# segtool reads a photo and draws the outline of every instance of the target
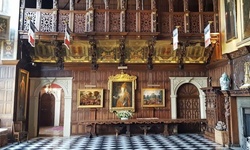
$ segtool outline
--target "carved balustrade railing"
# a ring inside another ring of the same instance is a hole
[[[209,22],[211,23],[211,33],[218,32],[218,14],[214,12],[160,12],[157,18],[157,14],[156,10],[120,10],[98,9],[89,9],[85,11],[80,10],[76,10],[38,9],[25,8],[23,12],[20,16],[20,30],[28,31],[28,20],[30,19],[35,25],[37,29],[41,32],[64,32],[65,24],[68,23],[70,28],[73,32],[78,34],[82,34],[86,32],[141,32],[145,33],[160,32],[161,34],[172,35],[172,31],[176,26],[180,26],[179,31],[180,34],[192,33],[193,34],[200,34],[204,32],[204,29]]]

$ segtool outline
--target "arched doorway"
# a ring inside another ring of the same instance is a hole
[[[62,108],[63,118],[63,136],[65,137],[69,137],[71,132],[70,130],[71,128],[71,116],[72,96],[72,77],[47,77],[43,78],[30,78],[30,95],[29,100],[30,98],[29,105],[29,127],[28,129],[30,138],[37,137],[39,129],[38,128],[38,120],[39,114],[38,116],[39,100],[39,94],[44,87],[45,86],[52,83],[56,84],[60,86],[63,92],[63,96],[62,100],[64,104],[63,104]],[[57,104],[55,104],[56,108]]]
[[[199,91],[193,84],[187,83],[180,86],[177,92],[177,118],[188,119],[199,119],[201,118],[200,111],[200,104]],[[196,133],[200,132],[200,126],[196,124],[180,124],[178,127],[178,133]]]

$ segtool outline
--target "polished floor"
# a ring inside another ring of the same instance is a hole
[[[205,138],[201,135],[197,134],[183,134],[173,135],[165,137],[161,135],[157,134],[150,134],[148,135],[134,135],[130,137],[125,136],[121,135],[117,137],[113,135],[97,136],[98,137],[89,138],[82,136],[72,136],[67,138],[62,136],[52,137],[44,137],[44,136],[31,139],[27,142],[25,141],[19,144],[17,143],[10,144],[2,148],[4,150],[37,150],[94,150],[149,150],[222,150],[227,149],[225,147]]]

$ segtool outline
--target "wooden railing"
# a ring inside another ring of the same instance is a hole
[[[20,15],[20,29],[26,31],[28,30],[28,18],[32,21],[40,32],[64,32],[65,23],[68,23],[70,28],[74,33],[83,34],[86,32],[141,32],[145,33],[150,32],[159,32],[162,34],[171,34],[172,36],[172,31],[176,26],[180,26],[179,31],[180,34],[192,33],[193,34],[199,34],[203,33],[206,25],[210,22],[211,24],[211,33],[218,32],[218,14],[214,12],[169,12],[159,13],[157,18],[157,12],[154,10],[114,10],[98,9],[94,10],[90,9],[86,11],[80,11],[76,10],[72,11],[68,10],[58,10],[36,9],[24,8]]]

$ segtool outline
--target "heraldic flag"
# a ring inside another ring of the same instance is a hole
[[[28,41],[32,47],[35,47],[35,32],[36,28],[34,24],[33,24],[31,20],[30,19],[29,24],[28,37]]]
[[[210,29],[210,24],[208,24],[204,30],[204,35],[205,33],[204,38],[205,36],[204,40],[205,38],[205,48],[209,46],[211,43]]]
[[[69,25],[66,25],[65,30],[64,44],[67,48],[68,49],[69,49],[70,41],[70,30],[68,26]]]

